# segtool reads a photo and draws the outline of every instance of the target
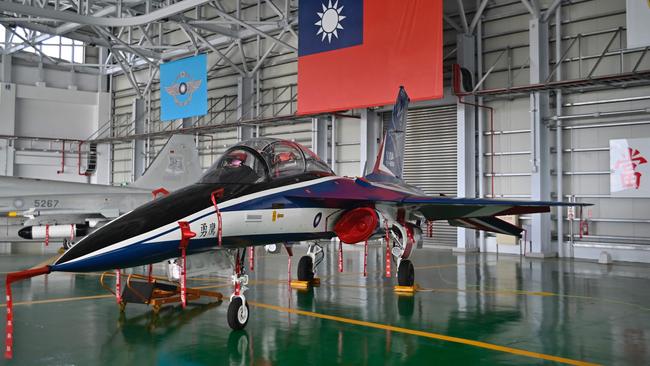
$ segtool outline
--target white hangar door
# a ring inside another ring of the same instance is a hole
[[[438,195],[442,194],[452,197],[456,197],[457,187],[457,142],[456,119],[456,105],[413,109],[409,110],[407,120],[404,165],[404,178],[407,183],[419,187],[429,195]],[[451,226],[445,221],[438,221],[433,223],[433,237],[429,238],[426,232],[426,225],[423,225],[424,245],[442,245],[456,247],[457,228]],[[391,116],[391,112],[383,114],[384,126],[388,126]]]

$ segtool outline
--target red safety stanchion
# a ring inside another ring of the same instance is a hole
[[[224,190],[225,189],[221,188],[217,190],[216,190],[211,193],[211,200],[215,208],[215,210],[217,217],[217,222],[218,226],[217,231],[218,246],[222,246],[222,218],[218,205],[217,200],[223,196]]]
[[[248,248],[249,252],[249,267],[250,271],[254,271],[254,259],[255,251],[253,246],[251,246]]]
[[[180,227],[181,233],[181,237],[180,244],[179,248],[181,249],[182,265],[180,282],[181,288],[181,299],[182,307],[185,308],[187,304],[186,279],[186,250],[189,244],[190,239],[197,235],[191,231],[189,223],[185,221],[179,221],[178,223]]]
[[[121,303],[121,271],[118,269],[116,269],[116,280],[115,291],[117,305]]]
[[[50,268],[46,266],[33,269],[17,272],[7,274],[6,279],[6,332],[5,355],[5,359],[12,359],[13,357],[13,302],[12,298],[11,283],[26,279],[43,274],[47,274],[50,273]]]
[[[432,238],[433,236],[433,221],[429,220],[427,220],[427,233],[429,238]]]
[[[343,242],[339,241],[338,254],[338,270],[341,274],[343,271],[343,254],[342,243]]]
[[[45,227],[45,246],[48,246],[49,242],[49,224],[46,224]]]
[[[363,276],[366,277],[367,277],[367,266],[368,248],[368,241],[366,240],[364,244],[364,253],[363,272]]]
[[[386,223],[386,244],[385,267],[385,277],[390,279],[391,275],[391,266],[390,239],[390,234],[388,226],[388,223],[385,219]]]
[[[149,283],[153,283],[153,264],[149,264],[148,267],[148,281]]]
[[[288,282],[290,285],[291,281],[291,260],[293,255],[292,250],[290,247],[285,244],[285,248],[287,252],[288,256]]]

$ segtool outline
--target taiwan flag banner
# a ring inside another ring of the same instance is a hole
[[[443,43],[442,12],[442,0],[300,0],[299,5],[298,110],[299,114],[323,113],[350,109],[392,104],[400,85],[404,86],[412,101],[434,99],[443,97],[442,47]]]
[[[161,110],[161,120],[166,121],[196,116],[205,115],[207,112],[207,65],[205,53],[199,55],[161,64],[160,67],[160,88]]]

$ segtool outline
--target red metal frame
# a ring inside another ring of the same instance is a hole
[[[189,223],[185,221],[180,221],[178,222],[181,232],[181,238],[179,247],[181,250],[182,263],[181,278],[181,297],[182,307],[185,308],[187,304],[186,274],[186,250],[189,244],[190,239],[196,236],[196,233],[191,231]]]
[[[65,146],[66,140],[62,140],[61,157],[61,170],[57,170],[57,174],[62,174],[64,173],[65,165],[64,167],[65,159]]]
[[[77,160],[78,166],[78,175],[83,176],[88,176],[92,175],[87,172],[81,172],[81,159],[82,161],[81,154],[81,150],[82,146],[85,141],[78,141],[78,162]]]
[[[5,358],[9,360],[13,358],[13,315],[13,306],[11,284],[23,280],[37,276],[50,273],[50,268],[48,266],[36,268],[7,274],[5,283],[6,293],[6,327],[5,350]]]
[[[216,190],[211,193],[211,200],[215,208],[216,216],[217,214],[218,227],[217,231],[218,245],[220,248],[222,245],[222,218],[218,205],[218,199],[222,197],[224,192],[224,188],[219,188],[221,189]]]

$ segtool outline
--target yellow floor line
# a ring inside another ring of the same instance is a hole
[[[355,325],[407,334],[433,339],[462,344],[502,352],[533,358],[573,365],[584,366],[592,366],[597,364],[529,351],[467,339],[405,328],[383,324],[364,321],[312,312],[261,303],[255,302],[249,302],[250,305],[261,308],[300,315],[313,317],[323,319]]]
[[[528,357],[563,363],[573,365],[588,366],[597,364],[550,355],[503,346],[467,339],[405,328],[383,324],[370,322],[301,310],[283,307],[274,305],[255,302],[248,302],[253,306],[283,312],[335,321],[350,324],[377,329],[388,330],[396,332],[467,345]],[[106,294],[104,295],[97,295],[61,298],[38,300],[15,302],[15,306],[66,302],[114,298],[113,294]],[[230,284],[219,284],[194,287],[197,289],[204,289],[226,287]],[[518,293],[522,291],[508,291],[508,293]],[[6,303],[1,303],[0,307],[6,307]],[[537,294],[543,296],[549,296],[541,293]],[[262,282],[276,282],[267,280]]]
[[[114,298],[115,296],[111,294],[106,294],[102,295],[98,295],[84,296],[61,298],[48,299],[40,300],[36,300],[16,302],[13,303],[14,306],[23,305],[31,305],[51,303],[55,303],[76,301],[91,300],[107,298]],[[204,286],[192,287],[194,289],[207,289],[220,288],[230,286],[230,284],[220,284],[218,285],[208,285]],[[6,307],[6,303],[1,303],[0,307]]]

